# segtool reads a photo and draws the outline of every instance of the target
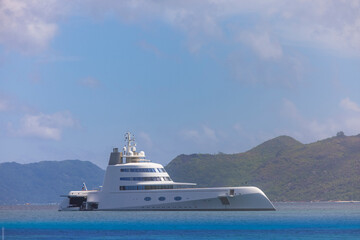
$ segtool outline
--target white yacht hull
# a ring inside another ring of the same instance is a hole
[[[159,190],[130,191],[106,193],[98,192],[89,192],[87,195],[87,200],[83,207],[78,210],[129,211],[207,211],[258,211],[275,210],[273,205],[262,191],[255,187],[224,187],[222,188],[205,188],[183,189]],[[73,210],[75,209],[69,206],[69,199],[65,199],[58,210],[64,211]],[[96,203],[96,209],[92,207]]]
[[[148,210],[155,211],[225,211],[229,210],[236,211],[246,211],[275,210],[275,208],[263,192],[258,187],[229,187],[207,188],[191,188],[197,184],[189,183],[174,182],[161,164],[153,163],[149,160],[145,159],[145,154],[143,151],[137,152],[135,147],[134,140],[130,133],[126,133],[125,138],[127,144],[120,153],[116,147],[111,152],[103,183],[101,190],[94,190],[88,191],[84,182],[83,184],[82,191],[71,191],[66,197],[59,207],[59,211],[89,210],[116,211],[144,211]]]

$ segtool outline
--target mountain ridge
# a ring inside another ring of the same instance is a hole
[[[340,135],[308,144],[304,144],[289,136],[280,136],[269,140],[243,153],[227,154],[223,153],[215,154],[182,154],[173,159],[165,168],[174,181],[197,183],[199,187],[240,186],[256,186],[263,190],[272,201],[301,201],[360,200],[360,177],[360,134],[355,136],[346,136]],[[0,204],[49,203],[57,203],[61,201],[60,195],[66,194],[71,190],[80,190],[82,182],[86,182],[88,189],[93,189],[102,184],[105,171],[96,165],[88,161],[74,160],[64,160],[62,161],[45,161],[23,164],[12,162],[0,163],[0,193]]]
[[[267,141],[243,153],[214,155],[204,154],[180,155],[173,160],[165,167],[175,181],[189,181],[198,183],[198,187],[252,185],[261,188],[272,201],[305,201],[354,200],[360,200],[360,191],[358,187],[360,183],[359,175],[360,171],[360,135],[352,136],[339,135],[312,143],[303,144],[288,136],[281,136]]]
[[[85,181],[89,189],[95,188],[101,185],[102,183],[105,171],[89,161],[73,160],[65,160],[61,161],[45,161],[23,164],[11,162],[0,163],[0,192],[4,193],[0,195],[0,204],[13,204],[36,203],[42,204],[45,203],[57,203],[61,200],[60,195],[66,194],[71,190],[81,189],[81,184]]]

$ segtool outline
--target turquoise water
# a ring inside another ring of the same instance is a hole
[[[0,206],[0,228],[4,227],[5,239],[133,239],[360,239],[360,203],[276,203],[277,211],[271,212],[58,212],[56,206]]]

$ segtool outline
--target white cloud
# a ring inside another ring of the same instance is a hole
[[[27,136],[43,138],[43,139],[60,140],[62,135],[64,128],[72,127],[75,125],[75,121],[71,117],[70,113],[66,112],[60,112],[52,114],[45,114],[41,113],[34,115],[25,115],[21,120],[20,128],[14,132],[21,136]]]
[[[241,52],[232,53],[228,60],[228,66],[230,67],[232,75],[239,81],[252,84],[259,84],[272,87],[275,86],[279,86],[289,88],[295,87],[302,82],[302,77],[304,73],[304,65],[303,61],[301,57],[293,56],[284,56],[276,60],[272,59],[262,59],[254,55],[244,54]]]
[[[215,131],[212,129],[204,125],[203,127],[202,125],[202,130],[205,137],[213,141],[217,141],[217,137]]]
[[[90,77],[84,79],[83,78],[80,82],[81,85],[91,88],[96,88],[100,86],[100,81],[94,78]]]
[[[238,133],[242,133],[243,129],[242,125],[239,123],[235,123],[233,127],[234,130]]]
[[[349,1],[329,0],[294,0],[290,2],[285,0],[258,1],[254,0],[242,1],[231,0],[223,1],[162,1],[138,0],[136,1],[92,1],[88,2],[78,1],[78,5],[91,9],[91,13],[97,16],[112,12],[125,21],[147,23],[160,20],[184,32],[188,37],[190,50],[196,50],[206,43],[215,39],[222,39],[226,37],[236,36],[236,30],[242,32],[246,29],[253,42],[249,42],[264,58],[281,56],[281,44],[293,41],[300,43],[315,45],[319,47],[333,49],[337,51],[351,53],[355,50],[358,55],[360,54],[360,15],[360,0]],[[265,34],[254,33],[254,29],[265,29]],[[229,20],[240,26],[233,26]]]
[[[4,99],[0,99],[0,112],[5,111],[7,111],[9,109],[9,105],[7,101]]]
[[[204,144],[213,143],[218,141],[218,137],[216,132],[212,129],[205,125],[202,125],[200,129],[196,130],[193,129],[189,130],[183,130],[180,134],[186,139],[190,140],[199,144]]]
[[[295,134],[294,135],[300,138],[300,140],[307,141],[311,141],[326,138],[334,135],[338,129],[339,126],[331,120],[328,120],[324,122],[319,123],[317,119],[307,119],[303,117],[299,111],[294,103],[287,99],[283,99],[283,107],[282,111],[284,116],[292,121],[294,125],[294,129],[289,135]]]
[[[360,108],[356,103],[352,101],[348,98],[344,98],[346,99],[341,100],[340,105],[343,109],[352,111],[357,112],[359,112],[360,114]]]
[[[278,41],[271,39],[269,33],[265,32],[260,32],[262,33],[241,33],[238,38],[242,41],[244,41],[251,46],[258,55],[264,60],[273,59],[275,60],[281,58],[283,55],[282,48]]]
[[[355,134],[359,134],[360,132],[360,115],[355,115],[357,116],[348,116],[348,117],[344,119],[345,133]]]
[[[186,138],[189,139],[200,139],[200,135],[198,131],[196,130],[183,130],[182,132],[181,130],[181,135]]]
[[[322,139],[333,136],[340,131],[344,131],[348,135],[354,135],[360,133],[360,113],[358,105],[347,98],[341,100],[339,105],[343,108],[347,110],[352,110],[346,114],[342,114],[339,112],[335,115],[324,120],[320,121],[316,119],[308,119],[301,115],[301,114],[294,103],[284,98],[283,105],[283,115],[288,119],[294,124],[293,130],[288,130],[289,134],[299,137],[302,141],[312,141]]]
[[[60,4],[55,0],[42,1],[40,0],[2,0],[0,3],[0,44],[13,49],[19,50],[23,52],[32,52],[41,50],[47,47],[51,39],[55,36],[58,27],[56,21],[61,11],[66,4]]]
[[[262,58],[269,59],[273,58],[277,59],[283,55],[282,45],[294,42],[333,50],[343,53],[360,55],[360,0],[320,0],[316,1],[308,0],[294,0],[290,2],[285,0],[274,0],[262,1],[258,0],[238,1],[234,0],[220,1],[192,1],[188,0],[178,1],[135,0],[129,1],[99,1],[91,0],[87,1],[31,0],[2,0],[0,4],[0,43],[10,47],[27,51],[31,49],[44,49],[56,34],[59,20],[74,15],[89,15],[99,18],[112,14],[117,16],[123,21],[144,25],[150,24],[154,21],[162,21],[185,33],[187,37],[190,51],[198,51],[205,44],[214,40],[225,40],[226,44],[240,32],[247,32],[248,42]],[[258,29],[262,29],[263,33],[259,33]]]
[[[153,142],[149,134],[148,134],[144,132],[140,132],[138,135],[141,140],[140,142],[145,144],[147,146],[145,147],[151,148],[153,146]]]
[[[293,102],[287,99],[283,99],[283,114],[288,117],[295,120],[300,121],[302,121],[302,118],[299,113],[297,108]]]
[[[347,111],[341,115],[342,119],[343,119],[343,123],[346,128],[344,129],[347,129],[353,133],[360,133],[360,108],[358,104],[347,97],[347,98],[342,99],[339,104],[341,108],[342,108]]]
[[[138,44],[141,48],[147,51],[152,53],[158,57],[160,57],[164,56],[164,53],[161,51],[160,51],[158,47],[144,40],[143,40],[138,43]]]
[[[302,51],[296,51],[299,46],[334,51],[340,54],[348,54],[360,56],[360,17],[360,1],[321,0],[317,1],[305,0],[295,0],[290,2],[285,0],[276,0],[262,1],[258,0],[238,1],[234,0],[220,1],[164,1],[139,0],[135,1],[107,1],[103,2],[91,1],[87,6],[95,16],[104,15],[109,12],[117,16],[122,20],[143,26],[156,22],[164,22],[179,31],[183,32],[190,52],[211,51],[220,47],[203,47],[212,44],[220,44],[225,49],[230,46],[231,51],[225,54],[225,58],[229,61],[227,65],[236,78],[245,82],[294,87],[301,81],[304,71],[306,62]],[[251,56],[243,51],[247,48],[252,48],[256,56]]]
[[[360,55],[360,45],[358,44],[360,41],[360,15],[358,14],[360,10],[360,1],[343,1],[335,0],[309,1],[298,1],[294,4],[286,4],[283,8],[279,8],[281,12],[287,11],[289,17],[287,22],[282,25],[284,33],[288,35],[288,39],[294,40],[298,42],[307,42],[317,47],[331,49],[340,53]]]

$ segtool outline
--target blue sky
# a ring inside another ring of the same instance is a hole
[[[308,143],[336,135],[337,131],[344,131],[346,135],[358,135],[360,131],[360,1],[240,1],[73,1],[1,0],[0,9],[0,162],[14,161],[24,163],[37,161],[74,159],[89,160],[105,168],[112,147],[122,147],[124,132],[134,132],[139,148],[146,152],[149,159],[166,164],[179,154],[224,152],[231,153],[246,151],[267,140],[280,135],[288,135],[304,143]]]

